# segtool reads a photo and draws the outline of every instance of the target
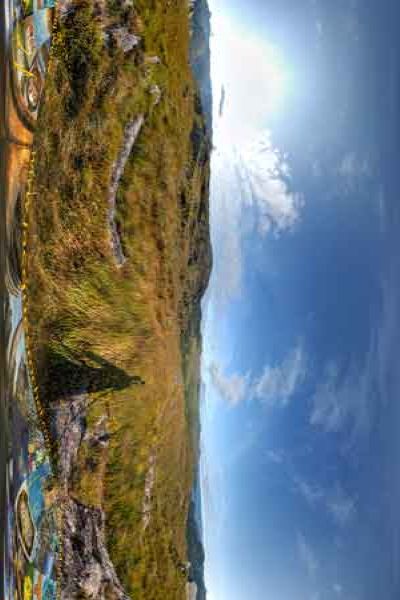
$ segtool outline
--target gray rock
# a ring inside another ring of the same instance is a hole
[[[104,447],[108,446],[110,438],[110,434],[107,430],[107,424],[108,418],[105,414],[99,418],[92,431],[87,431],[84,437],[84,440],[89,446],[94,447],[99,446]]]
[[[113,165],[111,179],[108,196],[108,203],[109,207],[108,214],[108,220],[111,239],[111,248],[116,263],[118,267],[122,267],[126,260],[123,251],[120,237],[115,219],[116,205],[116,198],[120,180],[123,174],[126,164],[135,142],[139,134],[144,123],[144,114],[137,117],[128,123],[125,129],[122,147],[118,156]]]
[[[64,503],[62,539],[63,543],[63,560],[61,566],[61,600],[111,600],[129,600],[129,596],[125,593],[116,573],[107,551],[105,543],[105,518],[102,510],[88,507],[71,498],[67,498]]]
[[[61,577],[61,600],[129,600],[119,580],[107,551],[105,537],[105,514],[100,508],[86,506],[69,496],[70,482],[78,455],[82,443],[108,445],[109,435],[107,431],[107,415],[101,416],[91,430],[87,429],[86,418],[89,397],[85,394],[71,396],[59,402],[53,414],[54,432],[58,441],[58,469],[61,491],[59,501],[63,529],[60,537],[62,546]]]
[[[59,476],[64,488],[67,489],[69,480],[72,474],[73,465],[76,461],[79,448],[82,442],[86,429],[85,419],[88,399],[86,394],[81,394],[72,396],[59,402],[53,420],[55,437],[58,441],[58,462]]]
[[[145,56],[144,61],[147,64],[156,65],[161,64],[161,59],[157,56]]]
[[[125,53],[131,52],[134,48],[138,46],[140,42],[140,37],[134,34],[129,32],[127,28],[123,26],[117,26],[111,28],[107,30],[106,35],[107,38]]]
[[[156,84],[154,84],[150,87],[149,92],[153,97],[153,106],[157,106],[159,103],[162,97],[162,93],[160,87]]]
[[[149,468],[146,475],[145,484],[145,490],[143,500],[142,510],[143,516],[143,530],[145,531],[150,523],[150,519],[153,506],[152,505],[152,497],[155,480],[156,468],[156,457],[154,453],[149,456]]]
[[[59,0],[57,4],[57,7],[58,15],[61,21],[66,18],[69,14],[75,12],[76,8],[76,0]]]

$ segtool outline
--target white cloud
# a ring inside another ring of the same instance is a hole
[[[312,410],[310,418],[310,424],[322,426],[327,431],[336,431],[341,428],[345,419],[345,416],[348,411],[346,405],[342,400],[344,395],[342,392],[338,393],[338,387],[339,373],[337,364],[332,362],[327,365],[324,378],[322,382],[318,384],[316,391],[312,399]]]
[[[273,146],[270,132],[264,131],[263,135],[259,135],[252,143],[243,147],[237,157],[237,166],[242,192],[244,205],[253,205],[258,210],[259,224],[259,232],[264,233],[273,232],[277,235],[284,231],[291,230],[299,220],[302,207],[304,203],[301,195],[290,191],[289,182],[291,178],[291,173],[287,157]]]
[[[280,465],[284,463],[285,459],[285,455],[283,451],[281,450],[277,450],[271,449],[266,452],[267,459],[271,462],[275,464]]]
[[[254,384],[254,396],[271,405],[275,405],[286,406],[294,393],[304,380],[306,375],[306,361],[303,349],[300,342],[286,357],[280,365],[266,365],[262,375]]]
[[[343,591],[343,588],[341,584],[337,583],[336,582],[333,586],[333,591],[339,596],[341,596]]]
[[[400,301],[400,293],[397,282],[398,269],[400,265],[400,260],[382,283],[381,317],[376,319],[377,325],[371,332],[369,347],[362,361],[354,359],[343,364],[333,361],[327,364],[322,379],[318,384],[311,399],[310,424],[327,432],[340,432],[347,435],[347,442],[349,448],[369,434],[374,423],[375,417],[381,408],[382,403],[397,401],[397,391],[400,384],[400,373],[395,364],[399,342],[398,329],[398,308]]]
[[[299,476],[295,476],[294,479],[295,488],[304,499],[309,506],[313,509],[318,506],[322,508],[333,520],[337,526],[344,527],[354,519],[356,515],[356,503],[355,499],[345,492],[340,483],[336,483],[333,487],[326,489],[319,485],[305,480]]]
[[[339,175],[341,180],[340,190],[345,194],[352,193],[363,181],[367,181],[373,176],[374,170],[374,162],[373,155],[360,155],[353,151],[349,151],[342,157],[336,170],[337,175]]]
[[[371,414],[370,409],[373,373],[373,354],[371,350],[366,357],[364,367],[358,368],[352,364],[347,370],[342,373],[338,363],[332,362],[328,363],[325,369],[324,378],[317,386],[311,401],[312,407],[310,418],[310,425],[321,427],[327,432],[338,432],[347,428],[351,433],[351,438],[355,439],[360,434],[368,432],[371,424]]]
[[[332,492],[329,493],[326,498],[326,506],[329,512],[339,526],[345,526],[354,518],[356,511],[356,505],[355,500],[346,494],[340,485],[337,485]]]
[[[311,173],[313,177],[318,178],[322,177],[323,173],[323,166],[320,159],[316,158],[318,159],[313,159],[310,165]]]
[[[219,572],[214,567],[218,553],[218,549],[222,538],[222,534],[228,521],[229,513],[229,498],[227,491],[226,475],[219,462],[214,460],[209,454],[209,449],[208,445],[203,443],[201,448],[200,457],[200,476],[203,530],[204,542],[207,552],[205,567],[205,578],[213,581],[213,589],[218,599]]]
[[[225,375],[221,370],[220,366],[215,363],[212,363],[209,370],[211,376],[211,380],[216,389],[218,390],[219,394],[233,406],[237,405],[245,399],[249,390],[249,375],[245,375],[233,374],[229,376]]]
[[[286,407],[294,393],[303,382],[306,375],[306,360],[302,346],[299,342],[288,354],[280,364],[274,365],[266,365],[260,378],[251,378],[250,373],[244,374],[234,373],[230,375],[226,375],[218,364],[214,362],[210,364],[209,371],[212,383],[221,396],[233,406],[238,404],[247,398],[256,398],[270,407],[278,406]]]
[[[370,176],[372,171],[372,167],[370,163],[370,159],[367,157],[359,157],[355,152],[351,151],[344,155],[342,159],[338,169],[338,173],[343,177],[348,178],[361,177],[365,176],[366,177]]]
[[[377,211],[379,216],[380,228],[382,235],[386,231],[387,221],[387,212],[385,194],[385,190],[383,185],[380,185],[377,196]]]
[[[311,484],[300,478],[296,477],[295,480],[295,484],[297,489],[301,495],[312,508],[319,502],[324,499],[325,494],[323,490],[319,485]]]
[[[213,158],[212,173],[210,193],[211,200],[210,205],[212,227],[211,232],[214,251],[213,269],[209,289],[210,297],[219,309],[225,309],[227,302],[232,298],[237,297],[240,293],[243,266],[242,265],[243,207],[240,191],[238,189],[237,178],[234,160],[229,160],[214,153]]]
[[[354,152],[349,152],[343,157],[338,169],[339,174],[345,177],[349,177],[353,176],[357,173],[358,169],[357,164],[357,158]]]
[[[238,147],[230,146],[214,152],[212,160],[211,203],[212,240],[214,248],[214,266],[211,284],[214,296],[219,300],[220,306],[224,308],[227,300],[240,295],[243,267],[243,258],[242,241],[246,235],[255,233],[262,237],[269,235],[279,236],[294,229],[299,222],[304,202],[301,194],[292,191],[289,158],[274,147],[269,131],[258,133],[252,142]]]
[[[319,563],[315,554],[311,546],[306,539],[304,535],[299,531],[297,534],[297,547],[299,558],[303,565],[306,570],[307,574],[311,581],[315,580],[316,575],[319,568]]]
[[[212,77],[216,90],[224,86],[226,96],[223,117],[219,117],[219,100],[215,98],[213,139],[215,147],[212,157],[211,205],[212,241],[214,249],[214,268],[210,286],[213,292],[213,298],[220,311],[225,310],[227,301],[240,295],[243,269],[243,255],[242,242],[248,230],[256,231],[262,236],[271,233],[276,236],[290,230],[298,223],[303,205],[302,195],[293,190],[290,181],[289,159],[277,150],[272,143],[270,132],[266,129],[269,115],[279,108],[287,95],[289,78],[287,70],[277,49],[247,31],[243,32],[240,23],[232,22],[226,14],[216,6],[212,18],[211,58]]]

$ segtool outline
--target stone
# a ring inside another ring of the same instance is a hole
[[[147,64],[156,65],[161,64],[161,60],[158,56],[154,55],[156,56],[145,56],[144,61]]]
[[[153,106],[157,106],[161,100],[162,94],[160,87],[156,84],[154,84],[150,87],[149,92],[153,97]]]
[[[140,41],[140,37],[134,34],[129,32],[127,28],[123,26],[116,26],[118,27],[113,27],[106,32],[107,37],[111,41],[126,54],[130,52],[139,45]]]

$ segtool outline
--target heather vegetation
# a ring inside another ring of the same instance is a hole
[[[134,599],[184,599],[187,555],[186,527],[197,452],[201,298],[208,282],[211,260],[208,221],[209,162],[211,135],[190,65],[190,24],[186,0],[136,0],[134,8],[128,1],[110,0],[106,3],[79,0],[56,25],[50,66],[34,144],[35,154],[32,188],[36,195],[25,218],[28,223],[29,262],[28,267],[29,311],[40,395],[50,423],[59,402],[82,393],[89,397],[85,418],[88,432],[103,424],[104,443],[81,442],[67,491],[78,502],[105,510],[107,547],[123,586]],[[143,114],[143,125],[124,170],[116,196],[116,228],[126,261],[117,266],[110,241],[108,197],[112,170],[123,143],[126,124]],[[118,43],[117,33],[134,42],[128,50]]]

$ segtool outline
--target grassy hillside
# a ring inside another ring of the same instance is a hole
[[[100,446],[81,443],[68,492],[81,502],[105,510],[108,549],[126,591],[136,599],[183,599],[185,582],[181,567],[187,556],[186,527],[196,449],[189,431],[185,398],[188,359],[181,349],[194,348],[189,386],[195,389],[200,348],[192,336],[198,337],[201,297],[207,284],[211,265],[208,216],[210,138],[189,63],[189,26],[186,0],[135,0],[134,9],[129,1],[110,0],[104,3],[79,0],[57,28],[53,40],[53,53],[34,143],[36,153],[32,186],[37,195],[27,214],[29,255],[28,272],[29,318],[34,342],[39,392],[50,422],[59,401],[82,391],[90,397],[86,418],[88,430],[106,421],[108,443]],[[108,220],[108,196],[112,169],[123,142],[126,124],[141,113],[145,122],[127,163],[117,194],[117,227],[126,261],[121,268],[116,265],[111,247]],[[139,45],[127,52],[118,46],[112,32],[121,27],[140,38]]]

